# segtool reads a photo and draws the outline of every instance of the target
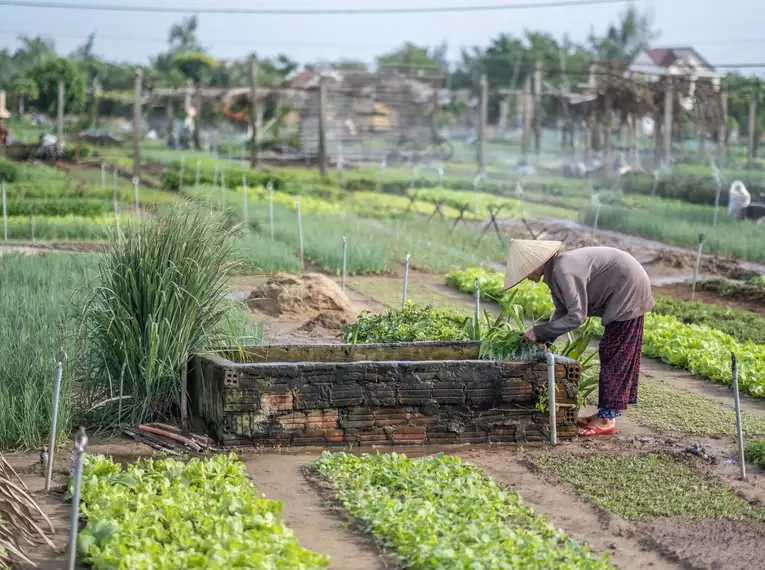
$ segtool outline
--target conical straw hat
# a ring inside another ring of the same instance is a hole
[[[516,285],[525,279],[533,272],[541,267],[556,254],[564,243],[559,241],[537,240],[524,240],[514,239],[510,243],[504,288],[508,289]]]
[[[0,118],[4,119],[10,117],[10,113],[7,110],[5,106],[6,102],[6,96],[5,91],[0,91]]]

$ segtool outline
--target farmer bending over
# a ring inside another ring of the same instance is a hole
[[[558,253],[563,242],[530,240],[512,240],[504,285],[507,290],[526,278],[538,282],[543,278],[550,289],[556,312],[548,323],[535,325],[524,333],[524,340],[548,344],[582,325],[588,316],[601,317],[605,332],[599,347],[600,366],[598,408],[598,414],[578,420],[581,437],[616,434],[616,420],[629,405],[637,403],[638,382],[642,345],[644,314],[652,309],[655,303],[652,297],[649,277],[638,261],[626,252],[611,247],[586,247]]]

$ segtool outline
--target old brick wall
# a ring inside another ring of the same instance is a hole
[[[406,361],[295,362],[291,363],[238,364],[215,355],[203,355],[196,358],[192,394],[192,411],[205,421],[216,439],[227,445],[343,445],[422,444],[542,441],[548,436],[548,414],[535,409],[540,389],[547,390],[547,365],[543,362],[498,362],[476,360]],[[559,436],[566,437],[575,434],[574,415],[580,371],[578,363],[565,359],[556,369]]]

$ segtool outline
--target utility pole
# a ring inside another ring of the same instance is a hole
[[[65,94],[64,80],[59,80],[58,85],[57,114],[57,137],[59,146],[63,145],[64,137],[64,116]]]
[[[607,179],[611,179],[614,174],[612,150],[612,134],[611,123],[613,112],[613,102],[609,91],[607,89],[605,97],[604,122],[603,126],[605,133],[605,170]]]
[[[674,101],[674,77],[666,77],[665,91],[664,114],[664,142],[663,146],[664,148],[663,157],[666,165],[669,163],[671,157],[672,143],[673,105]]]
[[[748,168],[753,168],[754,164],[755,144],[756,126],[757,104],[757,94],[755,93],[749,103],[748,132]]]
[[[438,144],[439,139],[438,116],[439,106],[440,102],[439,93],[439,89],[437,85],[433,88],[432,101],[432,105],[433,107],[431,115],[431,138],[433,144]]]
[[[533,108],[533,103],[531,93],[531,84],[532,80],[531,76],[527,76],[524,87],[523,102],[523,130],[522,153],[524,165],[528,163],[528,155],[530,148],[530,141],[531,127]]]
[[[720,121],[718,129],[718,164],[722,165],[722,163],[726,155],[727,131],[728,99],[728,94],[727,87],[722,86],[720,92],[720,100],[721,108]]]
[[[478,141],[477,164],[479,174],[485,173],[485,149],[486,129],[488,117],[488,85],[487,76],[483,74],[480,80],[480,106],[478,130]]]
[[[139,177],[140,173],[140,155],[141,133],[141,104],[142,82],[142,71],[138,68],[135,73],[134,94],[134,116],[133,120],[134,132],[134,145],[133,177]]]
[[[541,146],[541,134],[542,94],[542,81],[541,64],[536,62],[534,77],[534,122],[535,144],[536,160],[538,165],[540,160]]]
[[[250,142],[250,166],[255,169],[259,168],[259,134],[258,114],[257,91],[259,79],[259,67],[256,54],[252,54],[250,58],[250,98],[249,123],[252,134]]]
[[[318,157],[321,176],[325,177],[327,173],[327,158],[326,135],[326,85],[324,77],[320,77],[318,96]]]

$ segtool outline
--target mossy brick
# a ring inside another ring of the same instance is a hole
[[[391,406],[397,404],[397,393],[396,386],[392,384],[367,384],[363,386],[363,391],[364,403],[371,406]]]
[[[330,397],[331,395],[331,384],[309,384],[293,392],[294,409],[319,409],[331,407]]]

